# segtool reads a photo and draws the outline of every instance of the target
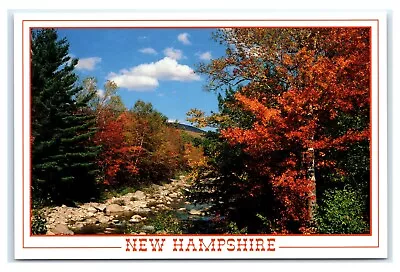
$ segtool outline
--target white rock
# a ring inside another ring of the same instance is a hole
[[[142,217],[139,215],[134,215],[130,218],[129,222],[133,223],[137,223],[141,221],[142,221]]]

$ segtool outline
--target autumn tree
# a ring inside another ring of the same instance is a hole
[[[369,117],[370,81],[370,30],[365,28],[239,28],[219,30],[214,37],[226,46],[226,56],[214,60],[209,64],[200,66],[200,71],[209,76],[209,89],[218,90],[244,85],[233,95],[234,99],[225,105],[238,114],[237,108],[248,116],[246,124],[231,121],[228,126],[222,125],[221,136],[233,146],[239,146],[250,158],[246,163],[246,173],[256,174],[260,179],[246,179],[243,181],[251,185],[251,189],[246,192],[253,197],[270,185],[274,195],[279,202],[279,223],[282,232],[288,231],[287,226],[294,223],[295,229],[306,231],[304,227],[313,219],[315,206],[317,184],[323,184],[317,177],[338,177],[344,177],[348,174],[342,162],[344,154],[355,146],[362,144],[368,147],[370,127]],[[226,116],[238,120],[229,110]],[[193,120],[205,120],[199,113]]]

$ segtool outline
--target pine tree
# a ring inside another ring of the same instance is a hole
[[[59,39],[56,30],[51,29],[32,30],[31,45],[31,86],[32,108],[31,116],[32,144],[32,199],[34,204],[41,200],[52,203],[62,203],[69,204],[75,201],[86,200],[95,195],[96,184],[95,179],[97,170],[95,160],[99,148],[92,144],[90,139],[95,132],[94,124],[95,124],[94,116],[90,114],[87,104],[91,97],[77,100],[76,96],[83,89],[77,85],[78,76],[72,71],[79,60],[69,57],[69,45],[66,39]]]

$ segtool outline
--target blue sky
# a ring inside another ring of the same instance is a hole
[[[154,108],[166,115],[169,119],[182,121],[186,120],[186,113],[192,108],[197,108],[209,113],[217,110],[217,98],[215,93],[204,91],[203,87],[206,83],[206,76],[193,73],[199,62],[208,62],[212,59],[223,55],[225,49],[211,38],[211,34],[215,29],[203,28],[199,29],[193,28],[145,28],[137,29],[58,29],[59,37],[66,37],[70,44],[70,54],[80,59],[75,71],[82,80],[90,75],[98,80],[98,88],[102,90],[106,80],[113,80],[119,87],[118,93],[121,97],[127,108],[131,108],[134,103],[139,99],[153,104]]]

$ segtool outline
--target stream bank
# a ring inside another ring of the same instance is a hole
[[[116,197],[111,198],[102,203],[93,202],[85,203],[77,207],[69,207],[64,205],[56,207],[47,207],[42,209],[42,213],[46,219],[47,235],[101,234],[178,234],[185,233],[189,234],[200,233],[215,233],[213,217],[209,210],[211,206],[207,204],[197,205],[188,201],[184,193],[189,192],[190,185],[184,175],[176,179],[171,179],[169,183],[161,185],[154,184],[144,189]]]

